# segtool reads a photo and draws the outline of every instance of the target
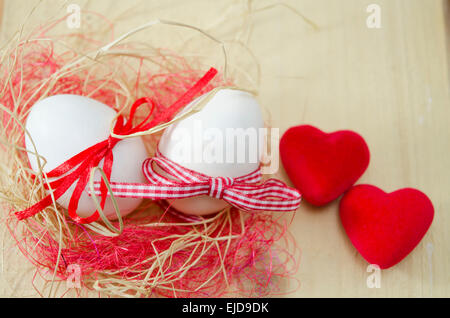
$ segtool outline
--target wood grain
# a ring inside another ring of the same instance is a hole
[[[367,264],[353,247],[343,231],[338,215],[338,201],[322,208],[315,208],[304,202],[296,214],[291,229],[302,252],[301,264],[297,277],[301,284],[289,297],[341,296],[346,297],[450,297],[450,291],[450,171],[448,167],[450,162],[449,35],[449,2],[445,0],[344,0],[303,0],[285,2],[316,23],[319,29],[312,28],[287,7],[279,5],[253,14],[245,20],[243,13],[247,6],[245,1],[131,1],[122,2],[98,0],[94,1],[74,1],[84,9],[100,12],[117,23],[117,34],[152,18],[161,17],[192,24],[208,30],[225,41],[238,40],[246,44],[258,60],[261,69],[260,100],[270,113],[271,124],[284,132],[288,127],[304,123],[316,125],[326,131],[351,128],[364,136],[370,148],[372,156],[369,168],[359,183],[370,183],[389,191],[405,187],[416,187],[429,195],[435,206],[436,214],[432,227],[418,247],[400,264],[381,273],[381,289],[371,289],[366,286]],[[2,271],[0,279],[0,296],[34,296],[29,280],[30,268],[4,235]],[[15,31],[36,1],[5,0],[1,30],[2,39]],[[65,1],[43,1],[28,23],[44,22],[47,17],[64,13]],[[366,27],[367,6],[373,2],[381,6],[382,29],[370,29]],[[255,68],[248,65],[248,56],[238,49],[231,62],[255,74]],[[150,32],[142,38],[157,44],[167,41]],[[252,2],[255,9],[270,6],[275,1]],[[286,291],[296,286],[293,280],[282,286]],[[281,168],[279,177],[289,180]]]
[[[450,62],[449,64],[450,58],[450,0],[443,0],[444,15],[444,19],[446,23],[446,33],[447,53],[447,62],[449,70],[448,73],[450,77]],[[449,77],[449,81],[450,83],[450,79]]]

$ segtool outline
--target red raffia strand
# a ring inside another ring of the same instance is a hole
[[[144,284],[144,279],[158,281],[159,271],[150,272],[149,277],[143,277],[144,270],[154,265],[154,257],[170,250],[176,236],[182,236],[193,231],[203,233],[205,225],[194,225],[170,212],[170,207],[159,207],[163,202],[146,201],[138,210],[124,219],[124,231],[118,236],[112,237],[102,235],[64,216],[65,222],[59,231],[55,218],[32,218],[19,222],[12,212],[21,207],[15,203],[20,199],[2,202],[2,210],[9,213],[5,218],[6,225],[20,251],[36,268],[35,278],[50,282],[54,271],[58,282],[64,282],[72,276],[73,272],[68,270],[71,264],[79,266],[81,289],[74,289],[74,293],[81,296],[88,290],[101,295],[118,295],[110,290],[105,278],[126,281],[145,289],[136,296],[195,297],[229,296],[236,294],[246,296],[258,296],[281,295],[298,287],[292,276],[297,271],[298,259],[292,252],[296,250],[295,242],[287,230],[288,222],[281,214],[265,213],[244,213],[234,208],[212,218],[210,238],[219,238],[232,235],[237,237],[230,240],[217,240],[213,247],[203,253],[204,240],[197,236],[190,247],[174,252],[162,269],[166,278],[174,276],[171,281],[160,279],[161,285]],[[24,122],[29,109],[42,95],[37,94],[27,105],[16,104],[17,97],[20,93],[22,102],[28,100],[43,80],[63,67],[76,54],[71,51],[55,53],[52,41],[30,41],[11,50],[11,58],[17,57],[21,62],[14,65],[0,65],[0,83],[2,87],[10,77],[10,82],[1,96],[1,103],[16,114]],[[135,83],[135,94],[151,97],[155,103],[155,116],[159,116],[199,79],[202,72],[192,69],[184,59],[164,51],[159,60],[163,66],[167,60],[175,66],[169,70],[163,67],[159,70],[149,69],[141,58],[138,67],[124,59],[108,60],[109,65],[115,64],[120,66],[118,75],[128,78],[131,83]],[[66,93],[88,96],[109,105],[115,105],[126,99],[118,93],[120,86],[103,72],[85,70],[62,77],[51,87],[47,96]],[[24,147],[24,134],[7,113],[0,112],[3,136],[11,143]],[[32,189],[28,186],[17,184],[25,181],[25,176],[17,179],[10,178],[8,183],[1,179],[0,190],[2,197],[16,197],[8,190],[23,191],[22,197],[30,198]],[[228,84],[218,77],[204,88],[200,93],[204,93],[216,87]],[[146,136],[145,140],[150,152],[154,151],[158,136]],[[26,152],[18,152],[22,165],[28,166]],[[288,277],[292,283],[287,291],[280,281]],[[192,267],[182,276],[178,274],[182,265]],[[45,296],[33,278],[33,285],[38,293]],[[89,43],[97,45],[96,41],[77,35]],[[11,175],[18,169],[19,163],[13,163]],[[48,38],[47,32],[39,32],[39,37]],[[2,150],[11,152],[10,148],[2,144]],[[198,256],[200,260],[194,264],[191,260]],[[56,213],[52,208],[48,208],[49,215]],[[73,291],[67,289],[60,296]],[[65,239],[60,241],[61,230]],[[98,279],[100,286],[93,286]],[[111,223],[118,228],[118,222]],[[124,293],[135,294],[133,290]],[[60,260],[57,264],[60,249]]]

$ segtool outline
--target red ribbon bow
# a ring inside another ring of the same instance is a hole
[[[300,206],[301,194],[295,189],[287,187],[283,182],[275,179],[270,179],[261,184],[262,175],[259,168],[253,172],[236,178],[220,177],[211,177],[188,169],[172,161],[158,153],[156,157],[147,159],[143,164],[143,172],[150,184],[130,183],[111,183],[110,185],[114,196],[121,197],[146,198],[155,200],[162,199],[179,199],[205,195],[224,200],[230,204],[242,210],[249,211],[259,210],[266,211],[294,211]],[[153,162],[172,178],[170,180],[154,170]],[[101,194],[99,181],[94,186],[95,194]]]
[[[108,139],[98,143],[81,152],[60,165],[47,174],[47,178],[60,178],[55,181],[50,182],[46,188],[50,189],[54,189],[52,195],[50,194],[40,201],[32,206],[22,211],[15,213],[18,219],[21,220],[28,218],[38,213],[53,203],[53,196],[56,201],[76,182],[76,185],[70,200],[68,210],[69,216],[76,222],[82,224],[94,222],[99,218],[99,212],[95,211],[91,216],[85,218],[79,217],[76,213],[78,203],[82,193],[85,189],[90,177],[91,169],[97,167],[102,159],[104,159],[103,169],[109,183],[114,159],[112,149],[121,139],[110,136]],[[129,117],[126,121],[122,115],[118,117],[113,129],[114,134],[123,136],[145,131],[169,119],[178,111],[189,103],[211,80],[217,73],[217,69],[211,68],[201,79],[163,113],[149,121],[154,109],[155,105],[154,101],[146,97],[139,99],[132,105]],[[151,109],[147,117],[140,123],[133,127],[132,123],[137,110],[142,104],[147,104],[151,105]],[[101,201],[100,205],[103,209],[105,204],[108,192],[104,180],[100,182],[99,194],[101,195]]]

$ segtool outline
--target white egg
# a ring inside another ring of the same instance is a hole
[[[45,157],[46,163],[42,170],[48,172],[82,151],[108,138],[110,134],[110,125],[116,114],[114,110],[106,105],[90,98],[76,95],[55,95],[41,100],[32,107],[26,122],[26,127],[32,139],[26,136],[26,149],[34,152],[33,141],[39,155]],[[142,163],[148,156],[142,138],[131,138],[119,141],[113,149],[114,160],[111,177],[111,181],[118,182],[125,182],[146,183],[142,170]],[[94,202],[88,193],[88,186],[82,194],[78,205],[77,214],[81,217],[88,217],[96,210]],[[130,198],[116,198],[122,216],[129,214],[139,205],[142,199]],[[61,205],[67,208],[75,186],[75,183],[67,192],[56,201]],[[111,199],[107,198],[104,212],[109,219],[117,218]],[[37,158],[34,154],[28,153],[30,164],[34,171],[39,171]],[[98,172],[94,177],[96,181],[102,180]],[[44,165],[45,161],[41,159],[41,165]],[[100,166],[104,165],[102,159]]]
[[[252,172],[259,168],[264,142],[264,136],[263,132],[264,124],[260,106],[251,94],[240,90],[232,89],[224,89],[218,91],[216,95],[206,104],[202,110],[172,125],[165,130],[159,144],[159,149],[162,155],[175,162],[187,168],[212,177],[230,177],[235,178]],[[170,201],[172,207],[184,213],[192,215],[208,215],[219,211],[228,205],[225,201],[205,195],[197,197],[174,200]],[[189,110],[193,105],[207,95],[203,95],[188,105],[184,111]]]

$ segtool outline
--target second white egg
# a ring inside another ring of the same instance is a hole
[[[236,178],[252,172],[259,168],[265,140],[263,133],[264,123],[260,106],[252,94],[241,90],[231,89],[221,89],[206,104],[202,110],[172,125],[165,130],[160,141],[159,148],[162,155],[186,168],[202,173],[211,177],[229,177]],[[192,215],[208,215],[219,211],[229,205],[225,201],[207,196],[196,197],[169,201],[171,205],[180,212]],[[190,109],[207,95],[203,95],[186,106],[185,111]]]

